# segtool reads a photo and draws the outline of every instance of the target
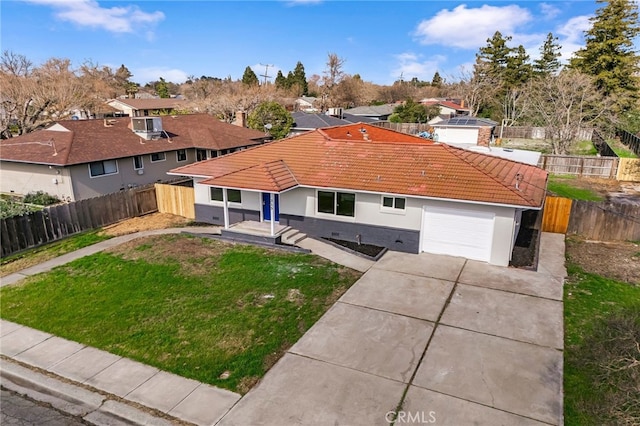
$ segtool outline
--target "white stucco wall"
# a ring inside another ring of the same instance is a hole
[[[56,196],[62,200],[74,200],[69,168],[23,163],[19,163],[3,161],[0,165],[0,192],[5,193],[11,193],[19,195],[25,195],[30,192],[43,191]]]
[[[434,127],[434,132],[438,135],[437,140],[438,142],[445,143],[476,144],[478,139],[478,128],[462,127]]]
[[[317,208],[316,188],[297,188],[280,195],[280,214],[330,219],[335,221],[354,222],[377,226],[422,231],[422,215],[424,206],[459,209],[484,212],[490,212],[494,214],[494,224],[490,263],[503,266],[508,266],[511,256],[515,234],[517,230],[516,221],[519,221],[519,209],[511,207],[494,206],[450,201],[413,198],[406,198],[406,207],[404,211],[387,209],[382,207],[382,194],[356,193],[355,217],[348,217],[318,213]],[[261,210],[261,193],[242,191],[242,205],[235,204],[231,206],[251,210]],[[197,184],[202,179],[194,179],[196,204],[222,204],[209,201],[209,186]]]

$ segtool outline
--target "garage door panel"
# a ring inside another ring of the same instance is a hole
[[[494,227],[494,214],[490,212],[482,212],[460,209],[425,207],[423,214],[423,226],[422,249],[427,252],[460,256],[476,260],[489,261],[490,259]]]

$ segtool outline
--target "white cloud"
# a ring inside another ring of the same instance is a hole
[[[584,32],[588,30],[591,26],[591,22],[589,20],[590,16],[577,16],[570,19],[553,33],[559,37],[559,43],[562,47],[561,51],[562,55],[561,61],[567,61],[572,55],[576,51],[584,46]]]
[[[133,33],[140,27],[146,28],[155,24],[163,20],[165,16],[162,12],[158,11],[149,13],[143,11],[136,5],[106,8],[99,5],[97,1],[93,0],[25,0],[30,3],[49,6],[56,10],[55,16],[61,20],[70,22],[83,27],[97,28],[116,33]],[[149,35],[147,31],[147,39]]]
[[[554,6],[550,4],[546,3],[540,3],[539,5],[541,13],[545,20],[546,19],[552,19],[556,17],[561,11],[561,10]]]
[[[501,7],[485,5],[478,8],[468,8],[463,4],[452,10],[445,9],[440,11],[432,18],[422,21],[418,26],[414,34],[419,40],[421,44],[438,44],[466,49],[476,49],[485,44],[487,39],[491,37],[496,31],[500,31],[503,35],[515,35],[517,29],[532,20],[532,16],[529,11],[516,5],[500,6]]]
[[[405,81],[411,80],[415,77],[422,81],[431,81],[435,72],[441,69],[441,64],[445,62],[446,58],[440,55],[431,55],[428,60],[424,59],[423,55],[417,54],[410,52],[406,52],[394,56],[397,61],[396,67],[392,70],[390,76],[394,82],[399,79],[401,75]]]
[[[131,69],[133,76],[133,80],[143,85],[152,81],[158,81],[160,77],[164,78],[166,82],[183,83],[188,79],[188,73],[179,69],[173,69],[165,67],[149,67],[145,68]]]

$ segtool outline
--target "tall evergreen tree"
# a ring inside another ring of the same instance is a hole
[[[281,70],[280,71],[279,69],[274,82],[276,88],[279,89],[285,89],[288,87],[288,83]]]
[[[256,86],[260,83],[255,72],[248,65],[245,69],[242,79],[242,83],[246,85],[247,86]]]
[[[552,33],[548,33],[546,40],[540,49],[540,57],[533,62],[533,70],[535,74],[543,76],[554,75],[560,70],[561,64],[559,59],[561,55],[560,51],[562,46],[558,44],[558,38],[554,37]]]
[[[157,94],[160,98],[170,98],[170,94],[168,85],[166,81],[165,81],[163,77],[159,77],[159,81],[156,85],[155,89]]]
[[[504,73],[509,63],[509,56],[516,50],[506,45],[513,38],[510,36],[505,37],[497,30],[492,37],[487,40],[487,45],[479,49],[479,52],[476,56],[478,61],[487,65],[486,70],[492,78],[493,77],[502,79]]]
[[[507,66],[504,72],[504,83],[507,88],[516,88],[521,86],[528,81],[532,74],[532,67],[529,61],[529,56],[526,52],[525,48],[521,45],[514,51],[514,54],[510,55],[507,60]]]
[[[431,85],[435,87],[441,87],[443,82],[443,81],[438,71],[437,70],[434,74],[433,79],[432,77]]]
[[[605,95],[614,96],[619,112],[632,108],[634,100],[638,97],[639,86],[637,74],[639,67],[639,57],[634,48],[634,40],[640,33],[637,3],[632,0],[597,0],[598,3],[606,3],[606,5],[596,11],[596,15],[591,20],[592,26],[585,34],[586,43],[584,48],[577,51],[570,63],[571,67],[594,77],[596,87]]]
[[[293,72],[293,78],[290,83],[291,87],[295,88],[298,96],[304,96],[308,95],[309,90],[308,89],[308,85],[303,64],[299,61],[298,61],[295,68]]]

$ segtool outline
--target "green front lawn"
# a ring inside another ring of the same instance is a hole
[[[72,340],[140,361],[177,374],[242,393],[246,392],[359,277],[359,273],[329,262],[316,256],[226,243],[214,240],[178,235],[168,235],[136,240],[110,251],[89,256],[29,279],[23,285],[1,288],[1,317]]]
[[[640,287],[605,278],[598,275],[585,272],[577,266],[569,265],[569,278],[565,284],[564,305],[565,345],[564,385],[565,399],[565,425],[639,424],[640,420],[640,347],[636,346],[640,343]]]
[[[105,235],[100,229],[89,231],[74,235],[38,248],[30,249],[24,251],[1,259],[0,264],[0,277],[7,275],[62,255],[94,244],[112,237]]]

